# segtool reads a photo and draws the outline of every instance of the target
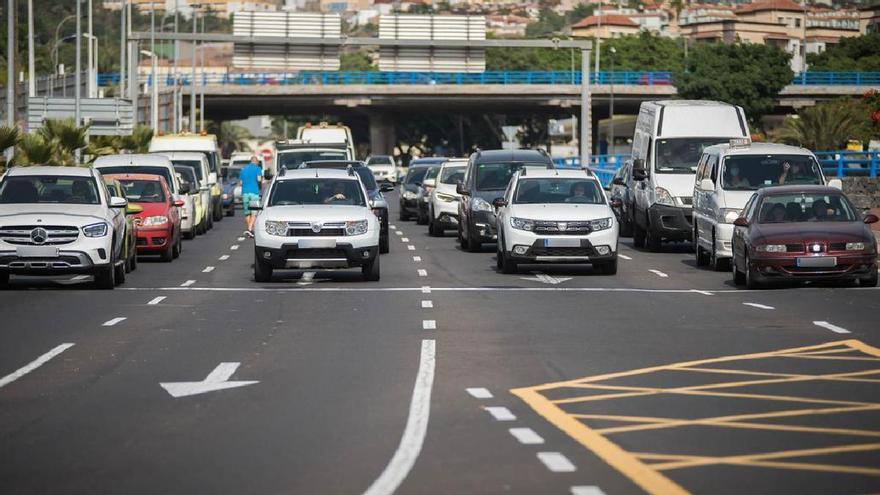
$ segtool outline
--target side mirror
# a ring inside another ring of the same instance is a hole
[[[192,185],[189,181],[185,181],[180,183],[180,192],[183,194],[189,194],[192,190]]]
[[[458,183],[456,186],[456,190],[457,194],[462,195],[468,195],[468,191],[464,185],[463,183]]]
[[[381,184],[380,185],[380,191],[384,192],[388,192],[393,190],[394,188],[393,184],[389,183],[383,183]]]
[[[749,223],[747,219],[743,217],[739,217],[734,221],[733,225],[739,227],[748,227]]]
[[[500,198],[495,198],[492,203],[495,208],[500,208],[506,206],[507,206],[507,202],[504,198],[498,197]]]
[[[614,177],[612,180],[612,184],[624,186],[627,185],[622,177]]]
[[[864,218],[864,223],[866,224],[870,224],[877,223],[880,219],[877,215],[873,214],[867,214]]]
[[[125,208],[128,204],[127,199],[113,196],[115,197],[110,197],[109,206],[112,208]]]
[[[619,199],[615,198],[610,201],[610,206],[613,208],[620,208],[623,206],[623,202]]]
[[[632,173],[633,179],[637,181],[641,181],[647,179],[648,175],[646,168],[644,159],[637,158],[633,162],[633,168]]]
[[[172,204],[177,207],[181,207],[185,206],[185,201],[180,199],[175,199]]]
[[[143,208],[139,205],[133,203],[129,203],[126,207],[126,214],[131,215],[135,215],[143,212]]]
[[[256,201],[251,201],[249,204],[248,208],[251,210],[258,211],[262,210],[262,207],[260,203]]]
[[[715,189],[715,185],[711,179],[705,178],[700,181],[699,186],[700,189],[706,191],[712,191]]]
[[[828,186],[840,190],[842,190],[842,181],[839,179],[832,179],[828,181]]]

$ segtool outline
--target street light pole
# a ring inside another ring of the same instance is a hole
[[[14,44],[15,36],[15,22],[14,18],[15,10],[15,0],[8,0],[7,5],[7,81],[6,88],[7,92],[6,99],[7,125],[11,127],[15,126],[15,72],[14,68],[15,54]],[[5,150],[6,154],[7,163],[11,160],[14,151],[11,147]]]
[[[34,29],[33,6],[33,0],[28,0],[28,96],[32,97],[36,96],[35,57],[34,48]]]
[[[74,126],[78,128],[81,124],[81,53],[82,29],[81,22],[82,18],[81,7],[82,0],[76,0],[76,32],[75,41],[76,45],[75,52],[75,104]],[[79,164],[80,158],[80,149],[78,148],[74,151],[75,159],[75,163]]]
[[[580,118],[581,122],[580,143],[580,153],[581,167],[588,167],[590,162],[592,130],[591,113],[591,97],[589,83],[589,73],[590,49],[582,49],[581,86],[581,113]]]
[[[195,134],[196,130],[196,67],[196,47],[197,43],[194,39],[191,44],[192,69],[190,95],[190,132]],[[197,4],[193,4],[191,13],[192,19],[192,34],[196,36],[198,23],[197,14]]]
[[[172,107],[174,115],[173,120],[173,132],[177,133],[180,129],[178,91],[177,61],[179,57],[179,41],[175,39],[173,43],[173,67],[172,71],[173,75],[173,82],[172,93],[173,107]],[[178,32],[178,20],[179,16],[178,5],[178,0],[174,0],[174,20],[173,25],[175,36]]]
[[[206,84],[205,75],[205,48],[203,44],[199,47],[201,48],[200,58],[202,70],[202,79],[200,85],[200,109],[199,113],[200,117],[200,131],[205,131],[205,88]],[[205,20],[206,16],[202,16],[201,29],[203,35],[205,31]]]
[[[145,50],[141,50],[140,53],[151,58],[151,73],[150,82],[151,94],[150,119],[151,127],[155,134],[158,127],[158,109],[157,66],[157,56],[155,52]]]
[[[127,50],[126,37],[126,12],[127,0],[123,0],[121,3],[120,16],[120,33],[121,31],[120,40],[120,69],[119,92],[120,96],[125,94],[126,76],[126,56]]]
[[[609,155],[613,154],[615,135],[614,112],[614,67],[616,50],[613,46],[609,48],[610,56],[610,83],[609,122],[610,127],[609,130],[609,145],[607,150]]]
[[[87,63],[89,72],[88,89],[88,97],[92,98],[96,97],[97,85],[97,71],[92,72],[94,64],[94,55],[92,43],[89,43],[87,54]],[[87,13],[87,28],[89,37],[93,36],[93,29],[92,0],[88,0]]]

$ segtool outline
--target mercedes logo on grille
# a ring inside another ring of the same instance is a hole
[[[45,243],[48,239],[48,232],[44,228],[38,227],[31,231],[30,236],[31,239],[34,244],[41,244]]]
[[[316,233],[320,232],[322,228],[321,224],[315,223],[314,222],[311,226],[311,230],[315,233]]]

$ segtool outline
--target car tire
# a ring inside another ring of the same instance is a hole
[[[427,215],[423,215],[420,210],[417,216],[416,221],[417,225],[425,225],[429,222],[428,221]]]
[[[111,256],[110,264],[108,267],[99,269],[93,274],[94,278],[94,285],[97,289],[104,290],[111,290],[115,288],[116,282],[116,276],[115,261]]]
[[[126,277],[125,263],[123,262],[114,267],[115,274],[114,275],[115,279],[115,283],[118,285],[124,284]]]
[[[176,259],[180,256],[182,249],[182,242],[180,236],[178,236],[176,241],[172,246],[172,258]]]
[[[633,243],[634,247],[639,248],[645,248],[645,231],[638,224],[634,222],[633,225]]]
[[[645,247],[651,252],[660,252],[662,247],[662,239],[658,234],[654,233],[649,225],[645,235]]]
[[[618,262],[616,257],[612,261],[605,261],[598,263],[594,263],[594,268],[599,274],[606,275],[617,275]]]
[[[223,209],[222,210],[222,205],[219,201],[214,205],[213,214],[213,221],[218,222],[223,220],[224,216]]]
[[[206,232],[213,229],[214,220],[214,216],[210,212],[208,213],[210,214],[206,215],[206,219],[205,232]]]
[[[235,211],[234,207],[227,209],[225,213],[225,216],[229,217],[233,217],[235,215]]]
[[[734,256],[731,260],[731,269],[733,276],[733,282],[735,286],[743,285],[745,282],[745,274],[738,269],[734,252]]]
[[[137,252],[135,247],[135,250],[132,256],[130,261],[130,265],[131,271],[135,271],[137,269],[138,265],[138,257]]]
[[[719,258],[717,254],[716,239],[713,233],[712,242],[712,248],[709,263],[713,270],[720,272],[725,271],[729,268],[728,264],[729,260],[725,259]]]
[[[0,290],[4,290],[9,288],[9,284],[10,276],[8,273],[0,273]]]
[[[166,262],[171,262],[174,257],[173,253],[174,249],[174,244],[170,241],[168,246],[165,250],[161,252],[160,257],[161,261]]]
[[[633,229],[632,225],[628,219],[621,217],[619,236],[622,237],[633,237]]]
[[[380,281],[380,259],[378,255],[374,259],[362,265],[362,274],[365,281]]]
[[[272,277],[273,271],[273,267],[258,257],[255,249],[254,274],[254,281],[261,283],[270,282]]]
[[[872,274],[866,276],[859,279],[859,285],[862,287],[878,287],[878,272],[876,266],[872,268]]]
[[[746,254],[744,262],[745,262],[744,273],[746,289],[757,289],[761,288],[763,284],[758,275],[756,270],[751,267],[749,261],[748,254]]]
[[[386,234],[385,236],[381,236],[380,239],[379,250],[380,254],[386,254],[390,252],[390,236]]]
[[[410,217],[406,212],[404,207],[401,203],[399,213],[399,220],[402,221],[407,221],[411,218]]]
[[[458,227],[458,238],[461,249],[466,250],[468,250],[468,245],[469,245],[468,241],[464,236],[463,228],[461,224],[461,222]]]
[[[468,237],[467,250],[472,253],[478,253],[482,251],[482,243],[478,240],[478,236],[474,233],[473,229],[468,228]]]

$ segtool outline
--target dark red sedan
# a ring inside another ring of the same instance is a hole
[[[734,222],[733,245],[733,274],[735,283],[744,284],[749,288],[756,288],[774,281],[809,281],[838,280],[846,282],[858,281],[861,286],[873,287],[878,285],[877,242],[867,224],[878,222],[878,216],[869,213],[863,218],[846,196],[840,190],[825,186],[792,185],[764,188],[755,193],[745,206],[741,217]]]

